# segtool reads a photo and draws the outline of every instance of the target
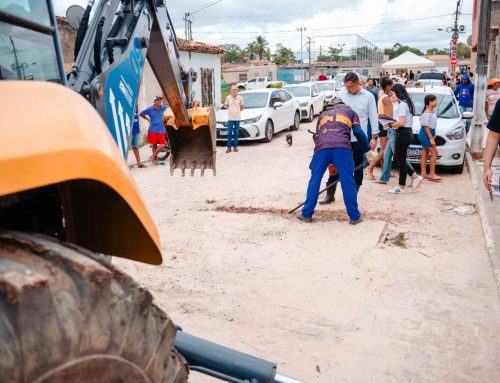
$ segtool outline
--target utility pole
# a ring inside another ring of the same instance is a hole
[[[17,75],[19,80],[24,80],[23,72],[22,69],[23,69],[19,62],[17,55],[17,51],[13,40],[11,36],[9,36],[10,40],[12,45],[14,58],[15,60],[15,64],[14,64]]]
[[[186,12],[183,20],[185,21],[185,39],[189,41],[193,40],[192,39],[192,26],[191,13],[187,12]]]
[[[301,35],[301,51],[300,49],[301,57],[301,77],[302,81],[304,81],[303,68],[303,62],[304,64],[303,57],[303,32],[307,29],[304,27],[300,27],[302,28],[297,28],[297,31],[300,31]]]
[[[474,114],[472,130],[471,145],[471,151],[474,158],[477,159],[482,158],[483,140],[483,125],[485,117],[486,84],[487,82],[488,56],[488,45],[490,28],[491,12],[491,8],[492,0],[480,0],[480,7],[477,51],[476,72],[476,80],[474,96]]]
[[[311,50],[311,37],[307,37],[308,41],[308,51],[309,69],[309,80],[313,79],[312,78],[312,67]]]
[[[455,15],[454,20],[454,24],[452,30],[453,34],[452,35],[450,51],[450,56],[452,59],[457,57],[457,51],[458,31],[459,33],[458,24],[458,19],[460,15],[461,4],[461,0],[457,0],[456,10],[454,14]],[[456,64],[451,64],[451,73],[454,75],[456,71]]]

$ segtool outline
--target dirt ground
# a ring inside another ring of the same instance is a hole
[[[303,123],[290,148],[285,141],[286,132],[276,135],[270,144],[257,143],[241,145],[239,153],[226,154],[224,147],[218,146],[217,176],[193,177],[170,176],[167,166],[131,169],[160,231],[164,253],[164,265],[156,267],[115,259],[116,263],[149,289],[157,302],[185,331],[277,363],[279,373],[310,382],[500,382],[500,305],[488,259],[479,218],[474,209],[474,198],[468,174],[456,175],[442,174],[446,179],[440,184],[425,182],[414,192],[396,196],[386,193],[390,186],[374,184],[366,179],[359,195],[359,204],[366,220],[357,226],[349,226],[340,193],[335,204],[317,209],[316,222],[309,224],[298,221],[286,213],[304,199],[309,174],[308,167],[313,147],[308,129],[314,125]],[[215,382],[208,378],[193,374],[192,382]],[[452,210],[457,207],[470,208],[464,216]],[[146,146],[141,153],[145,159],[150,153]],[[404,233],[404,239],[394,239],[398,233]]]

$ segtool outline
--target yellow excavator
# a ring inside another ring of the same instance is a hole
[[[214,109],[193,106],[191,86],[197,75],[191,70],[185,71],[180,64],[175,34],[164,0],[91,0],[81,16],[75,47],[75,63],[67,75],[64,70],[56,20],[50,0],[1,0],[0,5],[0,80],[0,132],[0,383],[117,382],[130,383],[187,382],[189,371],[198,371],[224,381],[238,383],[293,383],[298,381],[278,374],[273,363],[223,347],[180,331],[167,314],[155,306],[149,293],[111,264],[109,255],[157,265],[162,261],[159,235],[125,163],[131,123],[145,61],[149,61],[171,108],[167,115],[167,129],[171,146],[170,169],[215,170]]]

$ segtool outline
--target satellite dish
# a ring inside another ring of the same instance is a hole
[[[66,17],[70,26],[76,29],[79,27],[80,23],[81,20],[85,11],[85,10],[82,6],[78,5],[72,5],[67,9],[66,13]]]
[[[472,35],[470,35],[467,39],[467,45],[472,46]]]

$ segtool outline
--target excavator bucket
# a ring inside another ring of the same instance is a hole
[[[216,135],[215,108],[194,107],[188,110],[191,122],[191,126],[177,126],[175,122],[175,117],[171,109],[168,109],[165,115],[165,124],[171,153],[170,156],[170,172],[173,176],[175,169],[180,169],[184,177],[186,170],[190,171],[190,176],[194,176],[195,170],[200,168],[202,177],[206,169],[212,169],[214,175],[216,175]]]

